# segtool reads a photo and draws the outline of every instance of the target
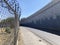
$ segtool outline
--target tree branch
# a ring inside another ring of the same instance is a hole
[[[9,3],[5,0],[4,1],[8,7],[9,8],[14,12],[16,11],[9,5]]]

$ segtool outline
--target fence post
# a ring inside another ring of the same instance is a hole
[[[18,34],[19,28],[19,18],[17,13],[16,12],[16,3],[15,6],[15,14],[14,12],[15,16],[15,25],[14,36],[14,45],[18,44],[17,43]]]

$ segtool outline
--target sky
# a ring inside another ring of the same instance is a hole
[[[19,3],[21,8],[21,18],[25,18],[31,15],[37,11],[41,9],[49,3],[52,1],[50,0],[18,0]]]
[[[17,0],[20,5],[21,9],[21,18],[25,18],[31,15],[41,9],[49,3],[52,1],[50,0]],[[0,20],[3,19],[10,17],[14,16],[10,14],[7,9],[3,8],[0,6]]]
[[[0,6],[0,20],[5,19],[9,17],[14,17],[14,15],[10,14],[8,10],[9,9],[4,8]]]

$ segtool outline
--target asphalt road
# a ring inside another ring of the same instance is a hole
[[[39,37],[46,41],[52,45],[60,45],[60,36],[53,34],[43,31],[40,30],[27,27],[23,27],[25,28],[33,33]]]
[[[47,42],[33,33],[32,32],[27,29],[29,28],[21,27],[20,26],[20,30],[21,32],[24,45],[51,45],[51,44]]]

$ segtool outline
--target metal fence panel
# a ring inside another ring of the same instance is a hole
[[[7,9],[0,7],[0,45],[13,45],[14,41],[14,33],[15,23],[15,19],[14,15],[10,14]]]

